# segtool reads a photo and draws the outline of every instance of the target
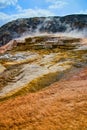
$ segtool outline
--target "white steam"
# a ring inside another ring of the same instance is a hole
[[[87,28],[81,29],[83,30],[76,29],[72,29],[71,25],[65,22],[61,22],[60,19],[60,17],[55,20],[54,19],[53,17],[47,17],[49,18],[45,18],[41,24],[40,23],[34,31],[32,28],[32,27],[27,30],[27,31],[22,34],[20,38],[17,38],[17,40],[24,41],[25,38],[30,37],[39,36],[46,35],[61,36],[71,37],[80,38],[87,38]],[[54,33],[50,32],[50,33],[46,31],[47,32],[42,33],[41,30],[42,26],[44,29],[46,26],[46,29],[50,28],[51,22],[53,22],[54,26],[58,27],[57,28],[61,26],[65,27],[67,29],[65,30],[67,31]]]

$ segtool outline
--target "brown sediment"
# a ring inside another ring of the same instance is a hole
[[[58,43],[54,43],[55,38],[51,36],[50,39],[47,35],[43,37],[37,37],[29,38],[25,39],[26,42],[21,44],[21,43],[17,44],[16,47],[9,51],[9,54],[14,57],[18,58],[15,60],[10,57],[7,59],[0,59],[0,63],[6,67],[6,69],[0,76],[0,94],[5,95],[0,97],[0,130],[20,130],[18,129],[25,130],[87,130],[87,73],[87,49],[80,48],[82,43],[86,43],[86,40],[62,37],[58,37],[59,40]],[[24,59],[19,58],[14,55],[19,53]],[[42,45],[38,43],[38,42],[42,42]],[[52,44],[52,46],[48,46],[48,44]],[[16,86],[15,91],[13,90]]]
[[[65,80],[66,81],[61,81],[52,85],[48,88],[46,88],[42,91],[35,93],[25,95],[27,96],[17,97],[4,102],[0,103],[0,126],[1,130],[10,129],[16,129],[31,130],[35,129],[36,130],[49,130],[51,129],[56,130],[56,129],[60,130],[64,129],[65,130],[86,130],[87,128],[87,101],[87,81],[84,77],[84,80],[80,75],[83,73],[86,78],[87,76],[87,69],[83,70],[85,71],[81,71],[78,75],[75,76],[78,76],[77,80],[72,77],[69,81]],[[79,76],[80,77],[80,81],[79,78]]]

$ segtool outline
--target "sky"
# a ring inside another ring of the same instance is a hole
[[[5,24],[10,21],[20,18],[39,17],[42,16],[63,16],[71,14],[87,14],[87,0],[0,0],[0,26],[4,25]]]

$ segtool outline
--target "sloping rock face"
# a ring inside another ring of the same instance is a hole
[[[83,44],[83,39],[79,38],[63,37],[58,36],[51,34],[53,35],[45,35],[41,36],[27,37],[23,43],[21,42],[16,41],[17,43],[11,41],[10,43],[3,46],[2,45],[1,50],[5,51],[1,54],[0,52],[0,60],[1,65],[5,66],[6,68],[4,72],[0,75],[0,100],[3,100],[17,95],[21,95],[29,92],[35,92],[49,86],[51,84],[63,78],[69,71],[70,71],[74,72],[71,70],[77,71],[86,66],[87,64],[87,47],[86,38]]]
[[[15,99],[11,99],[0,103],[0,129],[3,130],[11,130],[15,129],[20,130],[18,129],[25,130],[51,130],[49,129],[56,130],[87,130],[87,67],[86,69],[80,72],[79,74],[72,77],[67,80],[60,81],[58,84],[58,82],[52,85],[47,89],[45,89],[36,93],[34,93],[28,94],[24,96],[16,97]]]
[[[66,37],[62,37],[51,34],[52,35],[35,36],[27,37],[24,42],[17,42],[17,43],[13,40],[15,42],[10,41],[10,43],[3,46],[0,48],[5,52],[0,55],[0,66],[1,70],[0,77],[0,130],[58,130],[87,130],[87,39],[76,38]]]
[[[17,38],[23,35],[24,34],[30,34],[38,32],[40,32],[45,33],[43,32],[51,33],[64,32],[69,31],[67,32],[74,30],[83,30],[87,28],[87,15],[67,15],[69,16],[59,17],[58,16],[52,17],[40,17],[30,18],[18,19],[14,21],[8,23],[4,25],[0,28],[0,46],[1,46],[7,43],[11,40],[15,38]]]

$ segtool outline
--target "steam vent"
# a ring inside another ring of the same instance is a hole
[[[56,16],[44,17],[23,18],[12,21],[0,27],[0,130],[87,130],[87,15],[82,15],[69,15],[61,17]]]

